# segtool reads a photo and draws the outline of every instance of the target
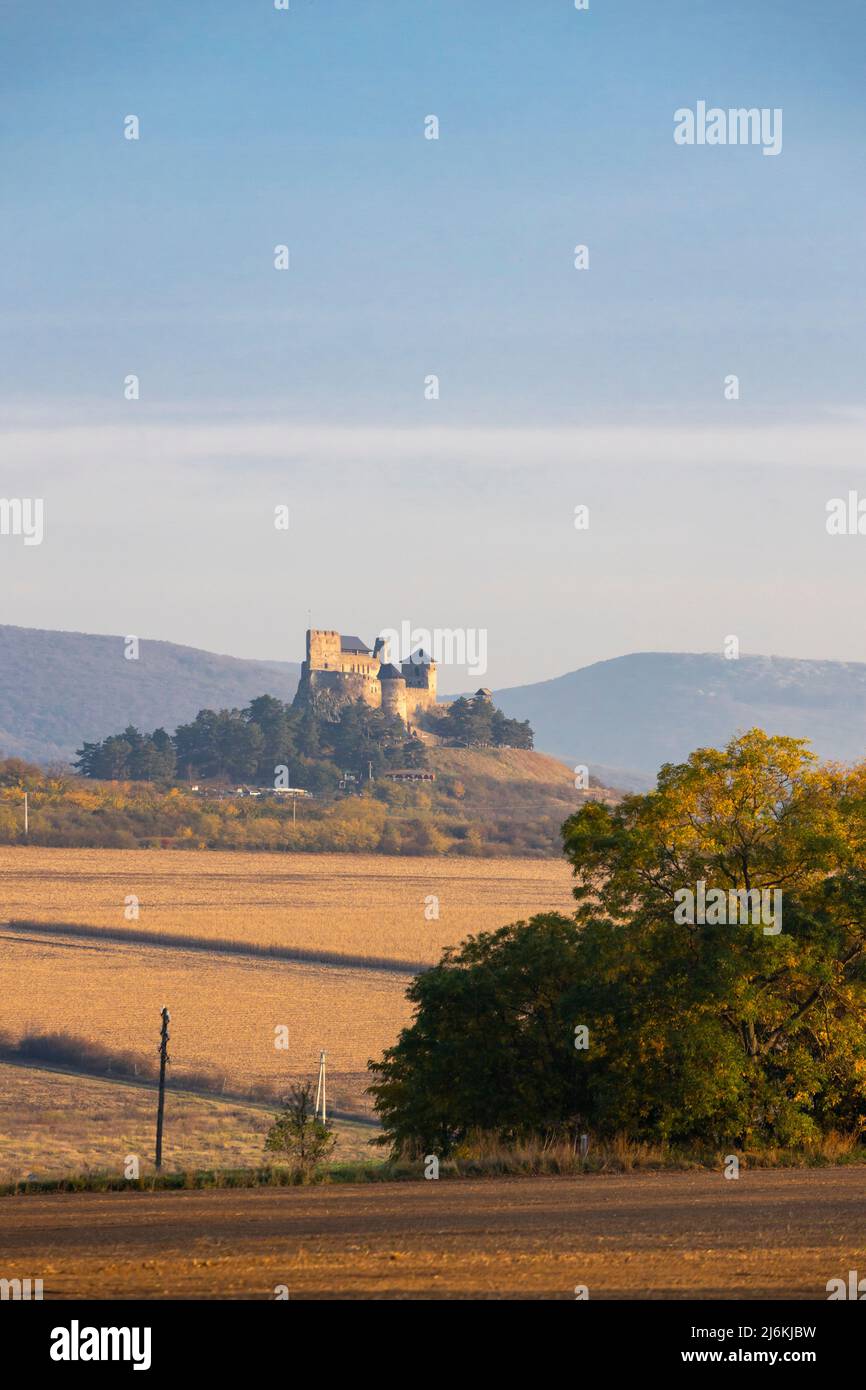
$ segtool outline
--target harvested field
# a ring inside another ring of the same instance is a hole
[[[467,936],[545,910],[573,911],[570,868],[561,860],[404,858],[374,855],[309,855],[161,850],[77,850],[3,846],[0,851],[0,920],[20,919],[169,932],[204,939],[219,939],[433,963],[445,947]],[[128,897],[138,898],[138,920],[124,917]],[[429,919],[431,895],[438,899],[438,918]]]
[[[67,1074],[62,1072],[0,1063],[0,1182],[18,1181],[29,1175],[46,1178],[93,1172],[122,1173],[127,1154],[138,1155],[142,1176],[152,1172],[156,1095],[153,1087]],[[164,1171],[260,1166],[263,1156],[262,1144],[272,1115],[269,1107],[168,1091],[163,1165]],[[367,1142],[376,1131],[370,1126],[336,1120],[336,1160],[370,1159],[376,1155]]]
[[[0,1030],[17,1038],[24,1032],[67,1032],[114,1049],[153,1055],[161,1006],[172,1011],[172,1059],[177,1072],[210,1071],[232,1091],[257,1086],[280,1089],[288,1078],[315,1075],[320,1049],[327,1049],[335,1105],[365,1110],[366,1063],[393,1042],[410,1015],[404,996],[411,968],[436,961],[444,945],[544,909],[572,907],[569,871],[562,862],[538,860],[472,860],[165,851],[69,850],[24,847],[0,849],[0,918],[70,925],[68,935],[0,928]],[[270,959],[241,953],[245,945],[331,956],[331,964]],[[289,1050],[274,1049],[275,1028],[288,1027]],[[132,895],[139,901],[138,917],[128,921],[123,910]],[[438,899],[439,920],[425,918],[432,894]],[[74,924],[87,926],[88,935],[75,935]]]
[[[43,1276],[46,1298],[142,1298],[269,1299],[277,1284],[287,1284],[291,1298],[574,1299],[575,1285],[586,1285],[592,1298],[825,1300],[827,1280],[864,1267],[866,1199],[861,1168],[744,1171],[738,1181],[726,1181],[720,1173],[668,1173],[560,1178],[465,1180],[308,1188],[5,1197],[0,1200],[0,1240],[6,1277]]]
[[[242,1091],[251,1086],[284,1090],[287,1080],[315,1076],[321,1048],[328,1052],[333,1103],[339,1107],[365,1109],[366,1062],[390,1042],[409,1015],[406,974],[267,961],[173,949],[11,934],[0,927],[0,1030],[16,1036],[24,1032],[63,1032],[87,1038],[116,1050],[153,1054],[157,1043],[160,1009],[167,1003],[172,1014],[170,1054],[174,1073],[209,1072],[229,1090]],[[288,1049],[277,1049],[275,1029],[288,1028]]]

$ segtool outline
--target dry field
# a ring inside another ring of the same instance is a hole
[[[0,1062],[0,1182],[18,1181],[30,1175],[47,1178],[91,1172],[121,1174],[127,1154],[138,1155],[142,1175],[152,1172],[156,1103],[156,1093],[153,1087]],[[263,1161],[263,1140],[272,1116],[270,1107],[168,1091],[162,1167],[167,1171],[258,1166]],[[379,1157],[368,1141],[377,1131],[371,1126],[336,1120],[336,1160],[359,1160]]]
[[[866,1199],[861,1168],[744,1171],[735,1183],[716,1172],[406,1182],[308,1188],[23,1196],[0,1198],[0,1247],[4,1277],[43,1276],[46,1298],[145,1298],[270,1299],[277,1284],[288,1285],[290,1299],[574,1299],[576,1285],[587,1285],[591,1298],[827,1300],[826,1281],[864,1268]]]
[[[371,855],[291,855],[262,853],[147,850],[54,849],[0,846],[0,918],[98,925],[117,931],[130,928],[293,947],[433,963],[444,946],[539,911],[573,911],[570,869],[561,860],[407,858]],[[139,901],[139,919],[133,923],[124,918],[125,900],[133,894]],[[432,895],[439,899],[439,919],[427,920],[425,900]]]
[[[258,1084],[281,1089],[288,1078],[314,1075],[320,1049],[327,1049],[335,1104],[348,1108],[365,1107],[366,1063],[391,1043],[410,1016],[404,993],[411,976],[397,970],[360,968],[350,961],[365,956],[432,962],[445,944],[547,908],[571,909],[568,867],[556,861],[400,859],[374,856],[289,856],[262,854],[5,848],[0,851],[0,918],[97,926],[106,930],[106,941],[0,930],[0,1031],[16,1036],[26,1031],[65,1031],[115,1049],[153,1055],[161,1006],[172,1011],[171,1054],[176,1071],[212,1070],[230,1090]],[[345,964],[302,963],[117,940],[129,928],[188,936],[337,952],[348,956]],[[129,894],[141,900],[139,920],[127,923],[122,910]],[[439,920],[425,920],[425,896],[439,897]],[[275,1049],[275,1028],[288,1027],[289,1050]]]

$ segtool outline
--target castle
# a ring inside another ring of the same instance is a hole
[[[300,681],[296,697],[297,702],[335,710],[348,702],[362,700],[372,708],[379,708],[399,718],[408,729],[421,711],[436,705],[437,689],[436,665],[428,654],[419,649],[403,662],[399,670],[389,661],[385,641],[379,637],[371,650],[359,637],[341,635],[338,631],[311,629],[306,632],[306,657],[302,664]]]

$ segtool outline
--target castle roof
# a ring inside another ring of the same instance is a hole
[[[432,657],[424,651],[423,648],[418,648],[409,658],[402,663],[403,666],[411,665],[415,666],[432,664]]]
[[[341,651],[348,652],[356,652],[370,653],[370,648],[358,637],[341,635],[340,641]]]
[[[404,679],[400,672],[392,663],[387,663],[380,666],[378,677],[379,681],[386,680]]]

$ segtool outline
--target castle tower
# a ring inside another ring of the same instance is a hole
[[[306,659],[308,671],[317,670],[340,670],[341,640],[339,632],[332,630],[319,630],[311,629],[306,631]]]
[[[383,711],[398,718],[405,724],[408,718],[407,707],[407,687],[405,679],[393,664],[388,663],[381,666],[379,670],[379,680],[381,684]]]
[[[437,695],[437,668],[430,655],[419,649],[400,665],[406,685],[407,720],[412,718],[415,713],[435,706]]]

